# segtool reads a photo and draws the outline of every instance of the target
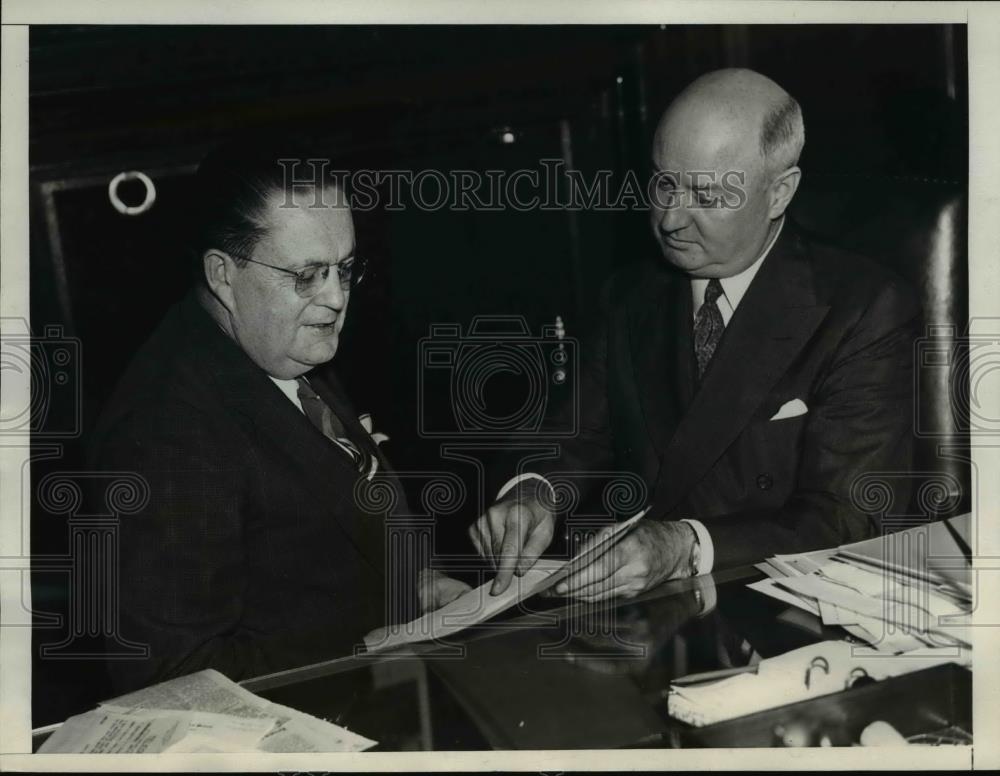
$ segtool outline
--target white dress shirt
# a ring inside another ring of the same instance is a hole
[[[297,380],[281,380],[268,375],[269,378],[296,407],[304,414],[304,410],[298,395],[298,390],[299,386]]]
[[[724,327],[728,325],[735,311],[780,233],[784,222],[783,217],[777,229],[766,245],[758,258],[748,267],[737,275],[719,279],[723,292],[715,302],[722,316]],[[704,302],[705,292],[709,282],[708,278],[692,278],[691,283],[693,306],[693,316],[696,316]]]
[[[730,277],[719,279],[723,292],[715,302],[722,316],[724,326],[727,326],[737,308],[782,230],[784,222],[783,216],[776,230],[754,263],[738,274]],[[714,565],[714,546],[709,532],[701,521],[691,518],[686,518],[681,521],[688,523],[694,531],[700,545],[701,554],[697,574],[701,575],[710,574]],[[704,302],[705,292],[709,279],[693,278],[691,282],[694,316],[699,311]],[[527,472],[511,479],[501,488],[496,498],[500,499],[520,482],[529,479],[541,479],[549,484],[545,478],[535,473]]]

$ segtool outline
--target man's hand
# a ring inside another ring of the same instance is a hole
[[[491,561],[498,572],[490,591],[492,595],[502,594],[508,587],[514,574],[521,576],[529,570],[552,541],[555,529],[555,517],[534,494],[535,488],[517,488],[512,496],[494,504],[469,528],[469,536],[481,556]]]
[[[600,557],[556,586],[555,593],[589,601],[600,601],[614,596],[633,597],[668,579],[687,576],[690,570],[690,560],[696,537],[692,526],[682,522],[664,522],[642,519],[628,535]],[[599,541],[608,529],[596,535],[593,541]]]
[[[448,576],[437,570],[423,569],[420,574],[418,581],[418,594],[421,613],[426,613],[442,607],[471,589],[466,583]]]

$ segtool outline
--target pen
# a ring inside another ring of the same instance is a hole
[[[945,518],[942,521],[946,529],[961,551],[970,565],[972,564],[972,553],[971,548],[968,544],[955,528],[950,524],[949,519]]]
[[[672,680],[671,684],[678,686],[684,686],[706,682],[725,678],[744,673],[756,673],[758,665],[748,665],[692,674],[676,679]]]

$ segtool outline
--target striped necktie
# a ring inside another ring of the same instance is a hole
[[[345,428],[340,420],[332,410],[313,389],[304,377],[297,378],[298,388],[297,392],[303,411],[312,424],[330,440],[347,452],[358,471],[365,473],[370,465],[369,459],[348,436]]]

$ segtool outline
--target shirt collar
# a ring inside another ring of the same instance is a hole
[[[720,284],[731,308],[735,311],[748,289],[753,279],[759,270],[763,262],[781,233],[784,223],[783,215],[778,228],[754,263],[738,274],[727,278],[720,278]],[[699,309],[704,300],[705,290],[708,284],[709,280],[705,278],[693,278],[691,282],[695,312]]]
[[[298,391],[298,383],[295,379],[289,380],[284,380],[268,375],[269,379],[295,404],[299,404]]]

